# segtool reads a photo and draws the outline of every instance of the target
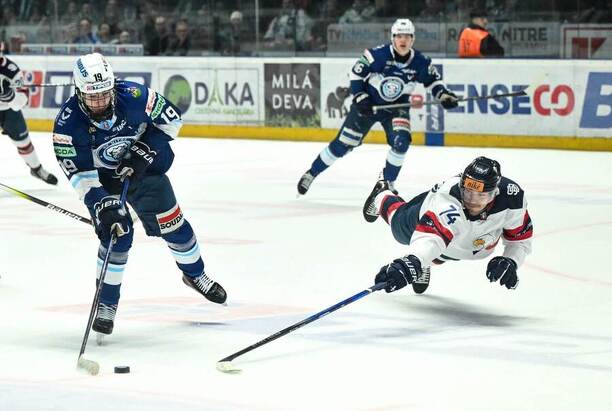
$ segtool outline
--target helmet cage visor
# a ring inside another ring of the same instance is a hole
[[[76,87],[76,92],[81,108],[95,121],[101,121],[110,119],[113,116],[116,96],[114,89],[107,90],[96,93],[83,93]]]

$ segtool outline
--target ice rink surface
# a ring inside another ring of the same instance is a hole
[[[139,224],[125,274],[114,332],[101,347],[91,337],[85,356],[102,364],[99,376],[90,376],[74,369],[94,291],[97,242],[91,227],[0,190],[0,410],[356,410],[360,411],[431,410],[612,410],[612,269],[610,265],[612,222],[612,154],[545,150],[410,147],[397,187],[405,198],[429,189],[433,184],[459,172],[478,154],[500,160],[503,174],[518,182],[526,191],[535,230],[534,251],[519,272],[520,286],[511,292],[486,280],[486,261],[450,263],[433,268],[430,289],[423,295],[415,295],[409,287],[393,294],[376,293],[235,360],[243,373],[229,376],[215,370],[216,361],[372,285],[374,275],[382,265],[404,254],[402,246],[394,241],[388,227],[380,220],[371,225],[362,220],[361,208],[385,161],[387,146],[364,144],[316,179],[307,196],[296,200],[296,182],[325,144],[234,140],[180,139],[173,144],[177,156],[170,173],[179,203],[199,238],[207,269],[229,292],[228,307],[212,305],[184,285],[170,253],[161,239],[147,238]],[[0,182],[83,215],[88,214],[54,160],[49,133],[31,133],[43,164],[59,176],[61,184],[54,188],[32,178],[7,137],[0,139]],[[115,365],[130,365],[132,372],[126,376],[112,373]]]

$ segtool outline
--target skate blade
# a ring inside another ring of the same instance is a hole
[[[100,333],[96,333],[96,343],[99,347],[100,346],[104,345],[105,341],[105,334]]]

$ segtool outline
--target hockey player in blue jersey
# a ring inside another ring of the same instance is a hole
[[[372,106],[402,103],[408,103],[417,82],[423,84],[446,110],[458,107],[457,97],[445,87],[439,74],[429,58],[412,48],[415,40],[415,27],[409,19],[397,19],[391,28],[391,42],[371,49],[366,49],[361,57],[354,65],[350,74],[350,86],[353,99],[349,113],[335,138],[318,156],[312,164],[310,169],[301,177],[297,185],[298,193],[304,195],[309,189],[314,179],[336,161],[361,144],[371,128],[376,122],[380,122],[385,132],[390,147],[381,177],[393,188],[411,141],[409,108],[391,110],[387,109],[373,113]]]
[[[139,217],[148,236],[163,237],[183,274],[184,283],[214,303],[225,303],[226,291],[205,274],[203,261],[193,229],[183,215],[166,174],[174,159],[174,154],[169,144],[177,135],[182,125],[181,112],[163,96],[147,87],[133,82],[116,80],[110,65],[102,55],[93,52],[78,59],[73,71],[76,93],[63,104],[55,120],[53,140],[57,160],[71,183],[85,203],[95,223],[95,231],[100,241],[98,252],[98,279],[112,229],[117,233],[118,239],[111,253],[92,330],[104,334],[112,334],[119,299],[123,273],[133,239],[133,223],[129,214],[118,201],[124,177],[129,176],[130,180],[127,202]]]
[[[42,167],[30,138],[26,123],[21,110],[28,104],[28,98],[26,90],[18,86],[23,83],[23,77],[18,65],[6,56],[0,56],[0,128],[3,134],[8,135],[12,142],[16,147],[19,154],[30,169],[31,175],[49,184],[53,185],[57,184],[57,178]]]

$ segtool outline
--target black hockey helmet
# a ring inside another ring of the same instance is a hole
[[[462,189],[466,188],[478,192],[490,192],[496,190],[501,179],[501,171],[499,162],[482,156],[477,158],[468,165],[462,174],[461,179],[461,187]]]

